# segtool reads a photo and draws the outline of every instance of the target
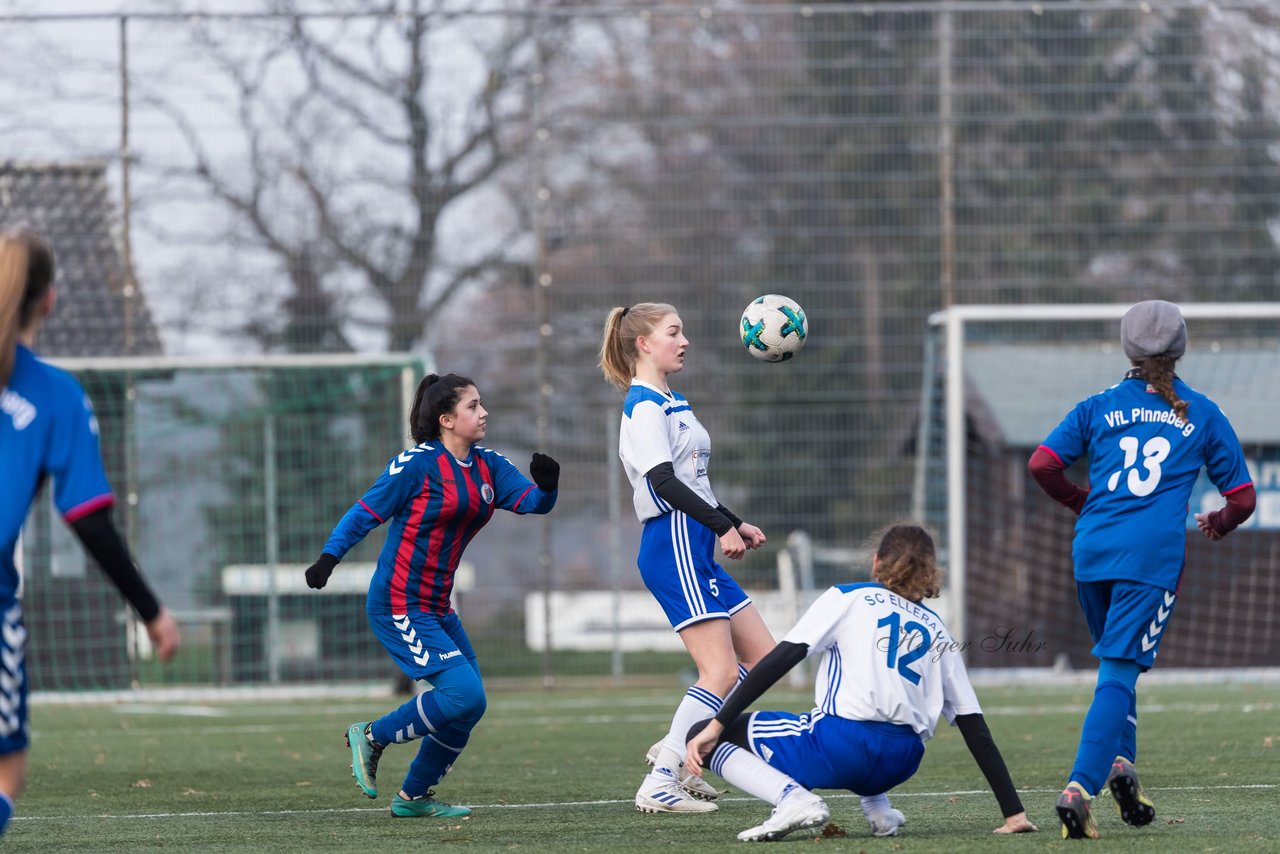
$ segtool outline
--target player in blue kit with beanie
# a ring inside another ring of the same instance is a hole
[[[487,414],[474,383],[461,375],[429,375],[420,382],[409,415],[410,432],[416,445],[391,459],[379,478],[339,521],[318,559],[305,573],[309,587],[322,589],[341,558],[376,527],[387,522],[390,528],[369,588],[366,612],[375,635],[407,677],[429,681],[433,687],[375,721],[354,723],[347,730],[354,779],[368,798],[377,798],[376,770],[386,745],[423,740],[390,810],[396,817],[455,817],[469,815],[470,809],[436,800],[431,789],[449,772],[486,708],[486,698],[474,649],[450,601],[456,571],[465,547],[499,508],[520,514],[550,512],[557,500],[559,463],[540,452],[532,455],[529,480],[502,455],[476,444],[486,436]]]
[[[1081,603],[1100,663],[1094,699],[1086,715],[1075,763],[1057,806],[1064,838],[1097,838],[1099,834],[1091,810],[1091,798],[1107,786],[1125,823],[1140,827],[1155,820],[1154,805],[1139,783],[1136,767],[1136,685],[1139,675],[1152,667],[1172,614],[1185,561],[1185,521],[1189,499],[1202,466],[1227,503],[1221,510],[1196,515],[1197,527],[1211,540],[1221,539],[1252,515],[1256,498],[1241,446],[1227,418],[1213,401],[1188,386],[1173,372],[1176,361],[1186,352],[1186,324],[1177,305],[1154,299],[1134,305],[1121,320],[1121,342],[1133,366],[1120,383],[1079,403],[1034,452],[1027,467],[1046,493],[1078,514],[1073,545],[1074,573]],[[1088,454],[1090,489],[1073,484],[1065,475],[1066,468]]]
[[[53,252],[44,240],[29,230],[0,233],[0,471],[4,474],[0,496],[0,674],[0,836],[5,831],[25,782],[29,736],[25,653],[27,634],[23,621],[16,554],[19,535],[33,500],[45,480],[52,477],[54,504],[86,549],[143,620],[159,661],[170,661],[181,643],[177,623],[145,583],[110,515],[114,499],[102,465],[95,416],[86,393],[72,376],[40,360],[33,351],[38,332],[55,305]]]

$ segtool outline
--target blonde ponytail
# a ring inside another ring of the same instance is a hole
[[[29,229],[14,229],[0,233],[0,387],[7,386],[14,368],[18,336],[33,320],[38,305],[52,283],[55,263],[52,251],[45,241]]]
[[[641,336],[651,334],[663,316],[677,313],[674,307],[665,303],[649,303],[645,302],[629,307],[616,307],[610,310],[605,322],[599,364],[607,381],[623,391],[629,387],[634,376],[637,356],[636,339]]]
[[[28,254],[25,242],[16,234],[4,233],[0,238],[0,386],[7,386],[14,367],[20,318],[26,287],[28,264]]]

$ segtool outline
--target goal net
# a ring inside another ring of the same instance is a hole
[[[1075,515],[1045,496],[1025,470],[1029,456],[1077,402],[1120,381],[1130,365],[1119,344],[1119,321],[1128,305],[967,306],[940,312],[931,317],[919,427],[915,511],[942,532],[949,571],[946,594],[957,639],[967,640],[970,666],[1094,666],[1089,634],[1077,601],[1070,554]],[[1180,377],[1220,405],[1241,439],[1258,496],[1257,510],[1243,527],[1219,542],[1210,542],[1197,530],[1193,515],[1225,503],[1202,470],[1192,495],[1186,521],[1186,563],[1171,632],[1160,648],[1161,667],[1241,667],[1275,665],[1280,661],[1280,627],[1273,617],[1280,605],[1280,312],[1280,304],[1182,304],[1188,327],[1188,350],[1176,367]],[[1087,459],[1078,461],[1067,473],[1076,483],[1087,484]]]
[[[32,636],[27,671],[34,691],[71,691],[179,684],[271,683],[302,680],[390,678],[390,667],[378,668],[385,656],[366,627],[364,602],[380,537],[355,548],[322,592],[307,590],[301,572],[318,554],[333,526],[394,452],[408,442],[405,414],[425,366],[419,358],[401,356],[299,356],[226,360],[175,358],[63,359],[53,361],[76,376],[94,403],[105,466],[116,498],[114,519],[126,536],[149,583],[177,618],[184,636],[181,655],[167,668],[157,664],[135,615],[59,519],[47,483],[25,523],[19,550],[25,620]]]

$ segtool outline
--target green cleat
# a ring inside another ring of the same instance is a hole
[[[377,766],[384,747],[371,741],[367,734],[371,725],[369,722],[357,722],[349,726],[346,733],[346,742],[351,751],[352,761],[351,767],[354,779],[365,795],[374,800],[377,796],[376,778]]]
[[[1146,826],[1154,820],[1156,814],[1154,804],[1141,787],[1135,767],[1130,761],[1117,755],[1107,779],[1107,784],[1115,801],[1117,812],[1125,823],[1134,827]]]
[[[394,817],[432,817],[451,818],[468,816],[471,812],[470,808],[451,805],[434,798],[434,791],[429,790],[424,796],[412,799],[407,799],[398,794],[393,798],[390,809],[391,813]]]

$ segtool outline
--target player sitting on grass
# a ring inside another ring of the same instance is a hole
[[[1002,757],[987,726],[956,646],[939,616],[919,601],[938,594],[938,574],[932,537],[916,525],[894,525],[881,538],[873,561],[872,582],[836,585],[825,592],[731,694],[715,717],[690,729],[685,764],[699,774],[704,764],[738,788],[775,806],[770,819],[737,835],[742,841],[773,841],[798,832],[816,836],[829,820],[829,809],[812,788],[848,789],[864,797],[862,807],[876,835],[895,835],[904,817],[890,806],[886,792],[915,774],[940,713],[958,727],[997,798],[1006,822],[995,833],[1014,833],[1038,830],[1027,818]],[[807,714],[773,711],[743,712],[792,667],[815,653],[823,653],[815,684],[816,707]]]

